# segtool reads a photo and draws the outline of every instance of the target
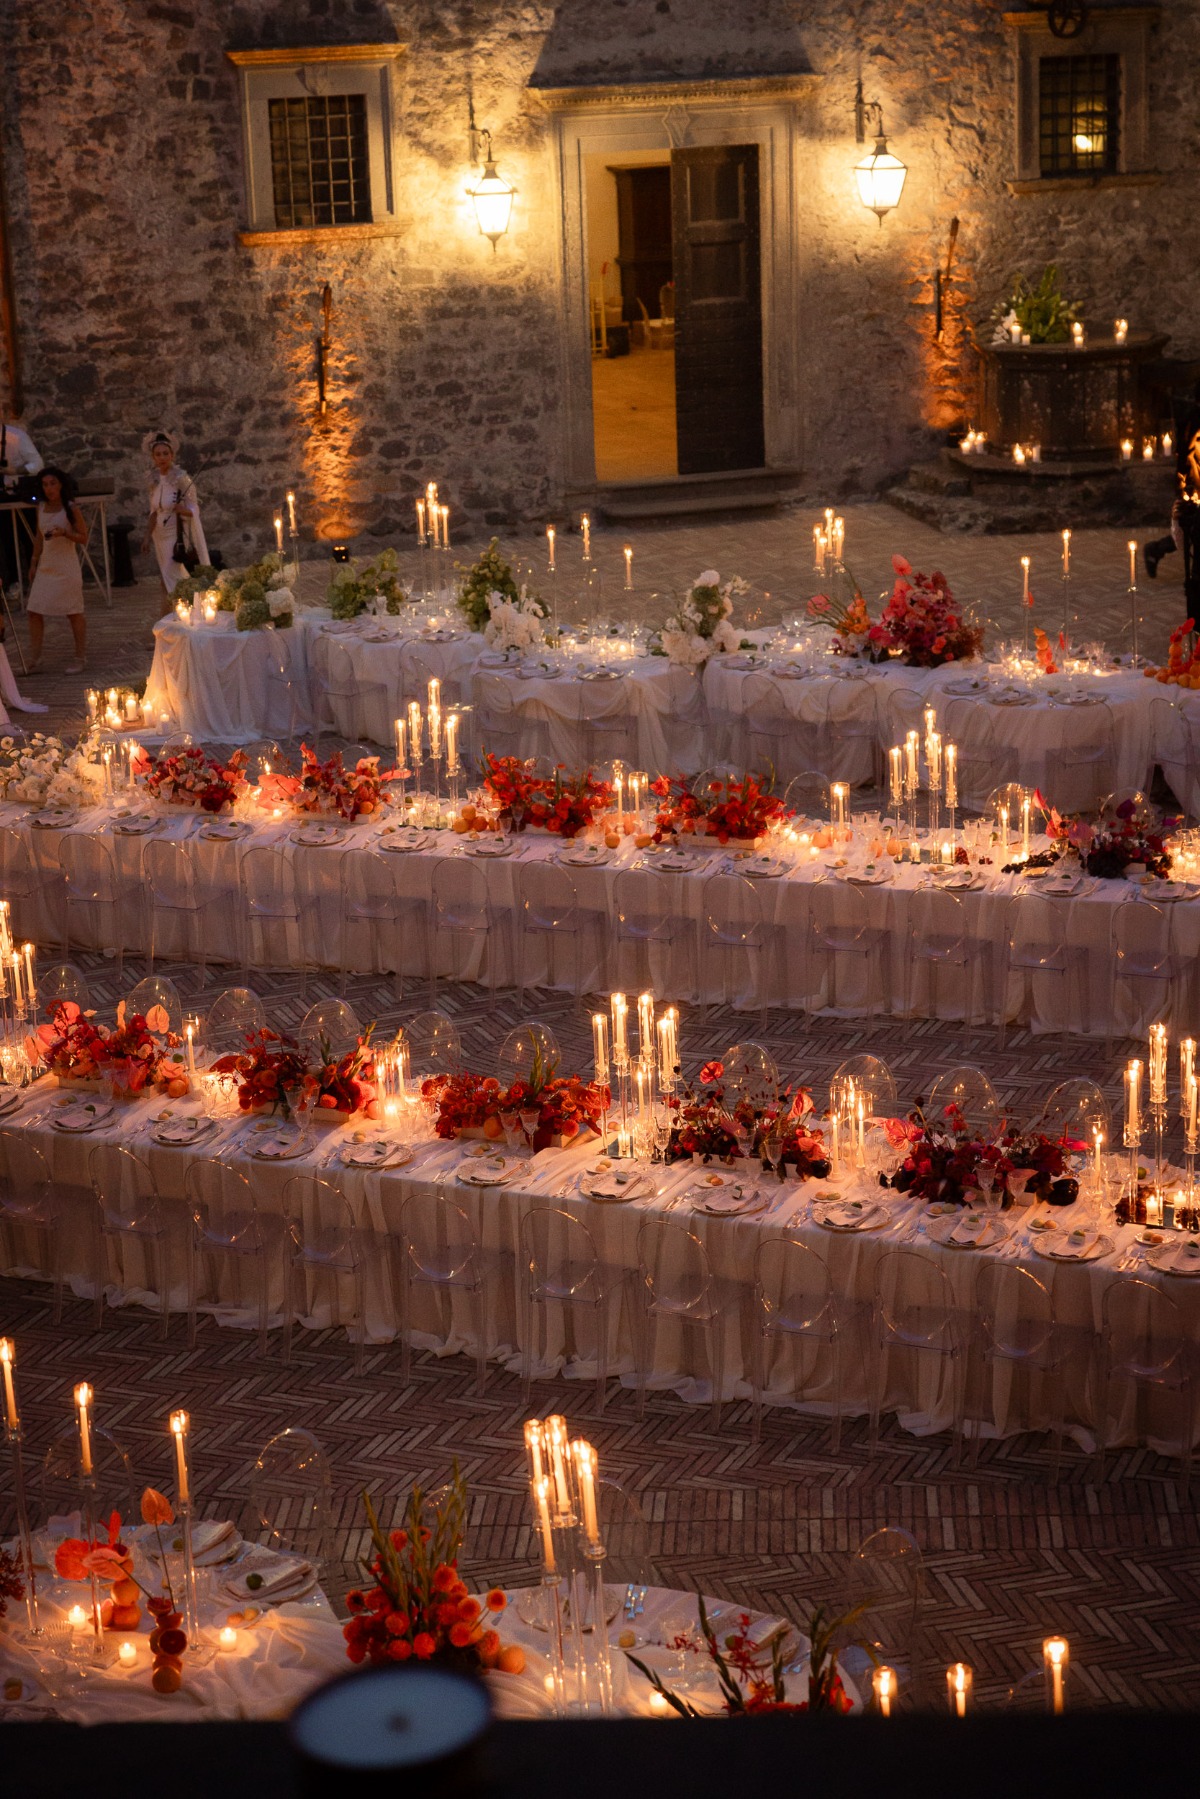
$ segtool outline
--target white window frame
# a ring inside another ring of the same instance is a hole
[[[243,126],[247,229],[240,234],[243,243],[283,240],[312,240],[315,236],[378,235],[394,231],[398,224],[393,153],[395,117],[391,69],[407,46],[373,44],[302,49],[232,50],[225,54],[238,70]],[[366,100],[371,221],[294,228],[276,226],[272,177],[268,102],[276,98],[296,99],[323,94],[362,94]]]

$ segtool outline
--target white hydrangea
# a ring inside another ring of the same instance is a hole
[[[291,614],[295,608],[295,598],[291,589],[285,586],[278,586],[272,585],[267,594],[267,601],[271,616],[276,618],[286,614]]]
[[[681,628],[668,622],[661,630],[661,641],[664,654],[672,663],[691,668],[699,668],[707,659],[712,646],[695,632]]]
[[[543,646],[545,642],[544,616],[538,603],[524,596],[519,603],[506,600],[494,593],[490,598],[490,617],[483,634],[488,645],[494,649],[524,653]]]
[[[729,621],[734,607],[734,600],[748,592],[748,584],[738,576],[722,585],[718,571],[709,568],[698,576],[664,624],[660,633],[663,650],[669,660],[690,667],[700,667],[711,653],[737,650],[740,635]]]

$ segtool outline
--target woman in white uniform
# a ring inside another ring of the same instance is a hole
[[[73,503],[76,489],[73,479],[59,468],[45,467],[38,476],[38,525],[31,561],[31,586],[27,602],[31,649],[30,674],[40,670],[45,617],[67,617],[74,640],[75,659],[64,668],[65,674],[78,674],[84,670],[86,647],[86,623],[78,546],[87,541],[83,515]]]
[[[144,553],[153,545],[158,562],[162,587],[160,614],[165,615],[170,609],[170,596],[176,584],[188,575],[187,567],[176,560],[175,553],[179,541],[195,552],[201,565],[208,562],[208,551],[201,523],[195,483],[177,464],[178,440],[171,434],[160,430],[148,434],[142,445],[152,464],[149,486],[149,519],[142,547]]]

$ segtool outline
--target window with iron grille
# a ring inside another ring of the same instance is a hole
[[[372,219],[366,99],[361,92],[268,100],[271,172],[276,227],[297,228],[367,222]]]
[[[1039,129],[1040,171],[1042,176],[1063,176],[1111,173],[1118,170],[1121,90],[1121,56],[1117,54],[1042,56],[1039,61]]]

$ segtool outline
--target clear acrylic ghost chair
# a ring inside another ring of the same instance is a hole
[[[925,1109],[927,1118],[945,1132],[949,1127],[947,1108],[952,1106],[961,1115],[968,1135],[987,1142],[995,1141],[1004,1125],[1004,1113],[989,1077],[981,1070],[970,1065],[960,1065],[946,1071],[934,1081],[930,1089]]]
[[[482,941],[489,993],[494,1001],[502,952],[501,916],[492,903],[486,873],[476,862],[446,859],[435,864],[431,880],[429,971],[429,992],[431,1006],[435,1005],[443,947],[449,942],[459,945],[461,956],[468,958],[474,946]]]
[[[64,1207],[45,1157],[26,1131],[0,1130],[0,1162],[6,1170],[0,1184],[0,1238],[4,1243],[2,1270],[10,1275],[33,1265],[52,1274],[53,1283],[53,1322],[57,1324],[62,1316],[64,1283],[63,1258]],[[36,1263],[32,1263],[28,1251],[36,1240],[43,1247]]]
[[[926,694],[914,688],[889,681],[879,705],[880,726],[886,735],[887,746],[904,745],[908,732],[917,730],[922,748],[926,731],[924,713],[929,700]]]
[[[92,1421],[90,1428],[91,1451],[95,1484],[94,1510],[97,1533],[103,1542],[107,1539],[107,1520],[116,1511],[128,1530],[138,1517],[138,1492],[129,1455],[109,1430]],[[80,1437],[75,1419],[56,1427],[44,1454],[41,1467],[40,1496],[43,1521],[52,1517],[67,1518],[80,1510],[81,1498]]]
[[[741,759],[745,767],[770,772],[780,781],[785,781],[800,769],[822,764],[829,748],[824,733],[824,704],[820,721],[789,711],[782,686],[770,675],[750,673],[743,680],[739,715]]]
[[[727,1322],[739,1299],[735,1287],[715,1277],[703,1242],[683,1225],[663,1217],[644,1220],[637,1234],[637,1285],[640,1314],[635,1327],[638,1416],[644,1416],[647,1379],[654,1373],[659,1327],[663,1323],[686,1334],[698,1332],[702,1338],[711,1380],[711,1425],[714,1430],[719,1426],[724,1376],[724,1334]]]
[[[1038,1393],[1039,1411],[1053,1413],[1052,1481],[1058,1480],[1065,1430],[1066,1389],[1062,1369],[1074,1342],[1072,1335],[1058,1323],[1052,1293],[1033,1273],[1012,1262],[987,1261],[976,1274],[973,1326],[967,1341],[960,1434],[971,1436],[971,1466],[977,1466],[984,1425],[993,1421],[993,1383],[998,1377],[1007,1396],[1020,1372],[1030,1375],[1030,1391]]]
[[[37,982],[37,1008],[39,1021],[50,1018],[55,1007],[65,1002],[76,1004],[82,1013],[90,1009],[92,1004],[88,983],[80,970],[70,963],[51,965],[41,973]]]
[[[868,1119],[881,1119],[896,1116],[898,1104],[895,1078],[887,1064],[882,1059],[866,1053],[861,1053],[845,1059],[835,1070],[830,1082],[831,1096],[845,1097],[852,1083],[856,1094],[864,1099]]]
[[[332,1477],[327,1456],[316,1436],[305,1428],[289,1427],[268,1440],[253,1464],[250,1475],[244,1529],[246,1535],[263,1541],[277,1551],[301,1556],[319,1568],[332,1549],[333,1517]]]
[[[845,961],[860,968],[867,1010],[875,1010],[871,997],[876,993],[882,994],[882,1011],[890,1013],[890,932],[887,926],[872,926],[866,896],[851,885],[821,880],[810,887],[807,940],[809,1010],[837,1010],[839,971]]]
[[[1049,803],[1064,812],[1094,812],[1112,791],[1116,774],[1116,738],[1112,710],[1107,702],[1102,701],[1090,706],[1077,708],[1048,708],[1043,728],[1047,734],[1043,741],[1041,790]]]
[[[878,711],[874,690],[867,682],[834,680],[829,686],[823,729],[825,734],[825,766],[831,780],[847,781],[852,785],[877,785],[881,770]]]
[[[575,723],[578,735],[579,755],[584,765],[616,757],[628,761],[636,761],[638,754],[638,723],[629,679],[623,676],[609,681],[581,681],[577,683]]]
[[[649,1586],[661,1584],[650,1551],[650,1532],[645,1513],[636,1496],[608,1477],[601,1476],[596,1484],[597,1519],[605,1553],[603,1569],[606,1592],[606,1617],[611,1627],[620,1615],[622,1629],[630,1629],[644,1612],[646,1593]],[[519,1587],[513,1597],[521,1620],[539,1631],[545,1631],[545,1597],[539,1577],[543,1565],[540,1537],[530,1532],[531,1577],[529,1583]],[[590,1628],[591,1610],[590,1593],[585,1611],[585,1629]]]
[[[857,1317],[851,1302],[842,1303],[835,1293],[829,1269],[819,1253],[792,1236],[765,1238],[757,1247],[754,1260],[754,1339],[752,1437],[756,1443],[761,1437],[762,1409],[772,1358],[785,1346],[790,1359],[789,1393],[802,1401],[813,1391],[830,1392],[829,1381],[818,1367],[821,1356],[829,1357],[832,1383],[832,1450],[836,1454],[841,1444],[843,1344]]]
[[[939,1018],[940,978],[944,970],[955,976],[964,994],[964,1019],[969,1026],[974,1020],[974,972],[978,954],[968,934],[967,915],[961,900],[950,892],[917,889],[910,897],[906,951],[907,981],[906,1015],[916,1016],[919,979],[923,973],[928,985],[928,1009],[923,1016]]]
[[[179,1035],[183,1028],[183,1008],[182,999],[175,982],[168,977],[150,974],[133,987],[125,999],[125,1014],[127,1018],[137,1015],[147,1016],[153,1008],[160,1008],[166,1013],[169,1030]]]
[[[402,895],[396,890],[395,873],[387,858],[366,850],[349,850],[341,858],[341,986],[344,994],[350,970],[363,967],[362,961],[351,953],[365,931],[368,969],[392,972],[396,1003],[402,1001],[404,946],[409,939],[421,943],[425,934],[429,908],[424,896]]]
[[[458,1073],[462,1068],[462,1043],[458,1028],[446,1014],[436,1009],[414,1015],[402,1023],[398,1037],[408,1048],[410,1073],[415,1081],[436,1075]]]
[[[260,1214],[248,1180],[216,1159],[202,1159],[188,1164],[183,1189],[191,1216],[188,1299],[188,1346],[195,1348],[201,1294],[214,1302],[222,1298],[222,1284],[233,1289],[229,1302],[241,1309],[252,1307],[256,1315],[260,1357],[267,1353],[270,1288],[273,1267],[280,1265],[284,1220],[277,1214]]]
[[[929,1256],[898,1248],[883,1254],[876,1265],[874,1278],[872,1358],[870,1408],[870,1450],[873,1455],[878,1449],[880,1418],[884,1410],[903,1409],[912,1384],[893,1399],[889,1379],[893,1357],[909,1368],[921,1356],[937,1356],[941,1365],[939,1389],[948,1378],[950,1384],[948,1412],[954,1423],[955,1456],[960,1454],[961,1440],[958,1431],[960,1412],[959,1393],[964,1345],[964,1331],[948,1278]]]
[[[364,735],[364,721],[388,715],[388,682],[367,672],[372,666],[377,669],[381,666],[369,650],[357,659],[346,645],[328,636],[325,641],[325,665],[323,678],[314,682],[316,693],[316,723],[315,748],[319,758],[327,758],[335,746],[325,740],[331,737],[357,739]]]
[[[212,1059],[227,1053],[237,1053],[245,1049],[247,1036],[264,1028],[268,1022],[262,1000],[247,987],[234,987],[223,990],[212,1003],[202,1023],[202,1041],[206,1052]]]
[[[261,966],[299,967],[301,998],[307,997],[307,977],[302,948],[299,957],[289,951],[288,937],[293,932],[300,934],[300,908],[292,863],[278,846],[260,846],[246,851],[240,865],[242,918],[242,983],[247,984],[251,959]],[[271,955],[272,942],[278,953]]]
[[[300,1047],[310,1051],[314,1056],[323,1055],[327,1046],[331,1058],[336,1060],[355,1049],[363,1035],[363,1026],[352,1006],[342,999],[329,999],[315,1002],[305,1014],[298,1029],[297,1038]]]
[[[131,898],[127,885],[119,879],[112,855],[102,838],[89,833],[73,832],[64,835],[59,846],[59,862],[64,878],[62,897],[64,912],[64,957],[69,958],[74,922],[79,920],[86,946],[116,949],[118,976],[123,970],[124,930],[119,928],[120,914],[125,911]]]
[[[39,940],[44,943],[48,939],[46,908],[56,887],[61,890],[64,878],[60,872],[57,879],[51,870],[44,879],[36,868],[29,838],[23,830],[12,826],[0,827],[0,891],[9,901],[14,911],[14,935],[25,935],[24,931],[16,928],[17,921],[33,927],[35,907],[40,925]]]
[[[695,765],[694,752],[697,745],[704,745],[711,737],[711,727],[702,676],[697,671],[680,667],[669,667],[654,679],[653,694],[666,746],[666,762],[660,773],[679,776]]]
[[[89,1178],[95,1202],[94,1327],[99,1330],[103,1316],[108,1252],[111,1245],[120,1245],[123,1259],[138,1246],[144,1258],[149,1288],[157,1295],[160,1320],[160,1335],[165,1338],[169,1328],[171,1214],[158,1193],[151,1169],[132,1152],[112,1142],[94,1145],[88,1159]],[[141,1284],[126,1274],[122,1284],[129,1286]]]
[[[414,1191],[404,1204],[401,1221],[401,1259],[399,1303],[402,1343],[402,1381],[410,1379],[415,1291],[418,1287],[436,1296],[443,1341],[448,1343],[454,1334],[453,1314],[456,1302],[468,1309],[475,1350],[477,1395],[483,1393],[487,1375],[486,1259],[467,1211],[446,1196],[441,1185]]]
[[[1159,766],[1182,810],[1193,822],[1200,817],[1200,734],[1189,710],[1173,701],[1155,697],[1151,702],[1152,764]]]
[[[848,1673],[869,1683],[873,1660],[897,1671],[900,1704],[920,1703],[923,1697],[922,1608],[926,1587],[923,1558],[914,1536],[898,1526],[886,1526],[867,1536],[853,1556],[848,1570],[848,1605],[866,1608],[853,1625],[853,1634],[869,1648],[844,1648],[838,1657]]]
[[[1137,995],[1133,1026],[1127,1035],[1139,1035],[1152,1022],[1173,1013],[1181,1017],[1181,1028],[1191,1022],[1191,988],[1194,977],[1192,958],[1178,954],[1173,947],[1172,918],[1160,908],[1139,898],[1130,898],[1114,906],[1112,919],[1113,971],[1113,1004],[1110,1015],[1115,1020],[1119,1010],[1119,990],[1124,986],[1131,1001]],[[1182,987],[1187,1010],[1178,1006],[1174,987]]]
[[[1102,1133],[1105,1144],[1112,1144],[1112,1124],[1110,1107],[1098,1085],[1089,1079],[1078,1077],[1061,1082],[1054,1087],[1039,1110],[1034,1126],[1053,1140],[1060,1141],[1072,1140],[1082,1142],[1091,1150],[1097,1128]]]
[[[721,1003],[736,1008],[740,978],[749,977],[763,1029],[767,1026],[767,1014],[774,982],[778,977],[777,957],[778,929],[769,917],[762,886],[738,874],[714,874],[705,879],[700,898],[702,920],[699,954],[702,972],[700,991],[714,988],[708,972],[714,960],[719,964]]]
[[[1095,1482],[1103,1480],[1106,1449],[1121,1420],[1111,1418],[1109,1406],[1114,1381],[1133,1391],[1137,1442],[1144,1442],[1150,1433],[1159,1438],[1160,1430],[1143,1428],[1139,1418],[1141,1399],[1154,1395],[1161,1401],[1174,1396],[1178,1409],[1179,1428],[1180,1496],[1187,1502],[1195,1424],[1195,1395],[1200,1373],[1200,1348],[1189,1328],[1186,1313],[1175,1299],[1144,1278],[1116,1278],[1105,1288],[1102,1301],[1102,1326],[1096,1357],[1094,1416],[1096,1435]]]
[[[149,840],[143,851],[143,875],[150,913],[149,964],[152,970],[156,956],[160,954],[160,928],[164,915],[175,921],[181,946],[177,953],[181,961],[198,963],[202,980],[207,966],[207,938],[210,917],[221,899],[228,899],[215,878],[206,874],[192,844],[164,838]]]
[[[531,701],[522,702],[516,694],[514,678],[507,674],[479,672],[474,677],[474,714],[479,750],[502,756],[523,757],[549,753],[550,742],[548,721]]]
[[[275,732],[272,746],[277,753],[269,757],[272,772],[280,772],[287,760],[296,750],[298,737],[308,723],[306,697],[293,678],[291,665],[286,648],[280,643],[271,643],[262,671],[264,683],[264,719],[267,729]]]
[[[285,1361],[291,1362],[294,1330],[308,1306],[308,1289],[328,1281],[330,1317],[343,1323],[340,1289],[349,1284],[353,1292],[353,1313],[346,1330],[353,1335],[355,1373],[362,1372],[366,1330],[364,1298],[364,1249],[348,1199],[327,1180],[304,1173],[291,1177],[283,1187],[283,1210],[286,1227],[286,1316]]]
[[[520,1274],[524,1312],[522,1323],[522,1364],[523,1404],[529,1405],[534,1360],[542,1361],[542,1339],[552,1360],[556,1360],[552,1321],[558,1327],[564,1347],[563,1364],[574,1360],[594,1360],[596,1368],[596,1411],[603,1412],[606,1396],[611,1303],[618,1288],[618,1275],[603,1263],[591,1232],[582,1221],[560,1208],[540,1206],[526,1213],[519,1222]],[[586,1329],[591,1345],[580,1346],[577,1318],[591,1319]]]
[[[158,753],[160,757],[171,757],[179,754],[182,750],[192,747],[195,740],[190,732],[178,732],[166,737]]]
[[[985,811],[998,774],[1016,773],[1019,766],[1019,752],[1015,746],[1007,743],[997,730],[995,721],[977,699],[961,698],[946,703],[942,716],[944,741],[955,745],[957,754],[957,783],[960,818],[962,810]]]
[[[830,782],[822,772],[810,768],[801,771],[788,782],[783,798],[784,808],[795,815],[797,823],[824,824],[828,822],[830,802]]]
[[[683,907],[678,877],[639,870],[623,870],[614,877],[612,923],[613,952],[617,980],[622,970],[622,950],[630,950],[638,978],[627,985],[635,991],[664,987],[690,995],[696,992],[696,926]],[[689,977],[683,985],[662,972],[656,980],[654,963],[658,956],[670,956],[673,962],[681,953],[686,957]]]
[[[1064,1032],[1087,1031],[1090,1020],[1087,948],[1073,939],[1069,927],[1071,912],[1062,902],[1026,893],[1018,905],[1009,906],[1000,946],[1001,964],[996,999],[999,1045],[1005,1045],[1009,994],[1013,973],[1020,974],[1022,991],[1017,1017],[1037,1016],[1040,995],[1049,989],[1053,991],[1056,1015],[1062,1019]]]
[[[561,1048],[556,1034],[548,1024],[535,1018],[525,1020],[506,1034],[496,1054],[496,1074],[502,1086],[509,1086],[519,1080],[528,1082],[538,1064],[545,1074],[553,1071],[561,1061]]]
[[[525,1002],[525,952],[529,938],[538,939],[544,946],[547,965],[546,983],[552,990],[559,986],[560,967],[555,945],[561,944],[570,959],[570,989],[577,1007],[582,1003],[584,944],[589,931],[594,937],[600,916],[580,907],[577,886],[567,870],[545,861],[518,864],[513,954],[519,1006]]]

